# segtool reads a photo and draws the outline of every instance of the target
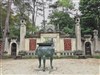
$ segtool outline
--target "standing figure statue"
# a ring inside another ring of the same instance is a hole
[[[43,71],[45,71],[45,67],[46,59],[48,56],[50,59],[50,65],[52,70],[53,68],[52,63],[54,52],[55,51],[53,45],[54,47],[53,43],[38,43],[39,46],[38,47],[36,51],[36,55],[38,56],[39,62],[39,69],[41,66],[41,59],[43,59]]]

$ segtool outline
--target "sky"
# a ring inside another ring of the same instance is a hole
[[[38,16],[36,20],[36,24],[37,26],[41,26],[41,23],[43,19],[41,16]],[[75,8],[78,9],[79,7],[79,1],[81,0],[72,0],[75,5]],[[49,10],[48,9],[45,9],[45,16],[47,21],[50,21],[48,20]],[[53,3],[58,0],[51,0],[53,1]],[[74,13],[74,12],[73,11],[73,13]]]

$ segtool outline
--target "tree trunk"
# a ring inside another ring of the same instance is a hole
[[[36,0],[32,0],[33,4],[33,8],[32,19],[32,23],[34,27],[35,25],[35,8]]]
[[[9,28],[9,20],[11,9],[12,0],[8,0],[7,8],[8,6],[7,10],[7,14],[5,22],[5,26],[3,32],[4,30],[3,34],[2,45],[1,52],[0,53],[2,57],[3,55],[3,54],[5,47],[5,41],[7,36],[8,38]]]
[[[44,0],[42,0],[43,6],[43,23],[44,27],[43,25],[45,31],[45,26],[46,22],[45,17],[45,7],[44,2],[45,4]]]

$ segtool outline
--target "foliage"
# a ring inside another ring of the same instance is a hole
[[[78,59],[78,57],[74,56],[54,56],[54,59]]]
[[[36,15],[35,17],[36,10],[35,12],[36,6],[36,1],[39,2],[36,0],[14,0],[14,4],[16,7],[16,11],[21,14],[22,19],[24,17],[26,17],[24,15],[30,16],[28,15],[32,14],[32,25],[35,26],[35,19]]]
[[[57,0],[59,1],[59,5],[67,8],[72,9],[73,7],[73,5],[72,0]]]
[[[20,19],[21,15],[22,14],[18,13],[14,14],[13,12],[15,11],[12,11],[10,15],[9,22],[9,27],[10,33],[9,37],[18,37],[19,39],[20,33],[20,23],[21,17]],[[2,9],[0,16],[2,19],[0,19],[0,23],[1,21],[0,26],[0,37],[2,37],[2,31],[4,28],[5,22],[7,11],[5,7],[6,6],[4,6],[0,7],[1,9],[2,7],[1,11]],[[27,15],[24,15],[24,17],[26,20],[27,36],[28,34],[29,36],[30,32],[34,31],[32,32],[36,31],[37,28],[33,26],[32,28],[32,24],[31,21]]]
[[[75,50],[74,53],[74,55],[82,55],[83,53],[83,51],[81,50]]]
[[[99,38],[100,36],[100,0],[80,0],[80,7],[79,8],[82,14],[81,20],[81,24],[83,29],[82,32],[85,33],[90,33],[95,29],[99,30]]]
[[[70,0],[57,0],[59,1],[55,2],[55,4],[53,4],[52,8],[54,9],[52,14],[49,16],[50,22],[49,23],[53,25],[56,25],[54,26],[60,30],[58,31],[64,31],[62,32],[68,33],[73,35],[74,33],[74,19],[72,19],[68,13],[69,11],[70,10],[74,8],[73,5],[72,1]],[[57,6],[55,6],[55,5],[56,5]],[[56,7],[56,10],[55,8]]]
[[[69,14],[65,13],[67,12],[60,11],[56,11],[54,12],[53,13],[53,14],[49,16],[50,20],[50,24],[52,24],[56,26],[59,25],[59,27],[60,31],[64,31],[66,33],[70,33],[70,34],[74,33],[74,20],[71,18],[70,18]]]
[[[30,12],[31,14],[32,8],[30,4],[30,0],[27,1],[23,0],[14,0],[13,3],[15,7],[14,11],[17,13],[20,13],[21,17],[20,15],[20,18],[25,18],[25,16],[29,16]]]
[[[6,55],[9,53],[6,51],[3,52],[5,56]]]
[[[100,55],[94,55],[93,58],[100,59]]]
[[[31,1],[31,0],[29,0],[28,1],[26,0],[26,1],[25,0],[14,0],[14,4],[16,6],[16,10],[13,10],[16,11],[16,16],[15,16],[17,18],[17,21],[15,20],[17,23],[14,25],[20,28],[20,21],[23,18],[26,20],[26,28],[27,30],[26,30],[26,35],[28,37],[33,34],[34,31],[36,31],[37,30],[37,27],[35,25],[33,25],[33,17],[32,17],[32,20],[30,20],[30,17],[29,17],[30,13],[32,14],[34,17],[33,10],[34,10],[34,8],[32,8],[31,3],[34,2],[34,0]],[[14,33],[17,34],[17,36],[19,36],[19,29],[17,28],[17,33]],[[14,30],[16,30],[16,28]],[[33,3],[34,4],[34,3]],[[35,24],[35,23],[34,23]]]
[[[22,50],[23,51],[19,51],[18,54],[18,55],[23,56],[24,56],[28,53],[27,52]]]

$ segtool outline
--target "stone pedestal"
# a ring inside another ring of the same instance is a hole
[[[20,50],[25,50],[25,41],[26,29],[26,24],[25,20],[21,20],[20,23],[21,23],[20,30]]]

